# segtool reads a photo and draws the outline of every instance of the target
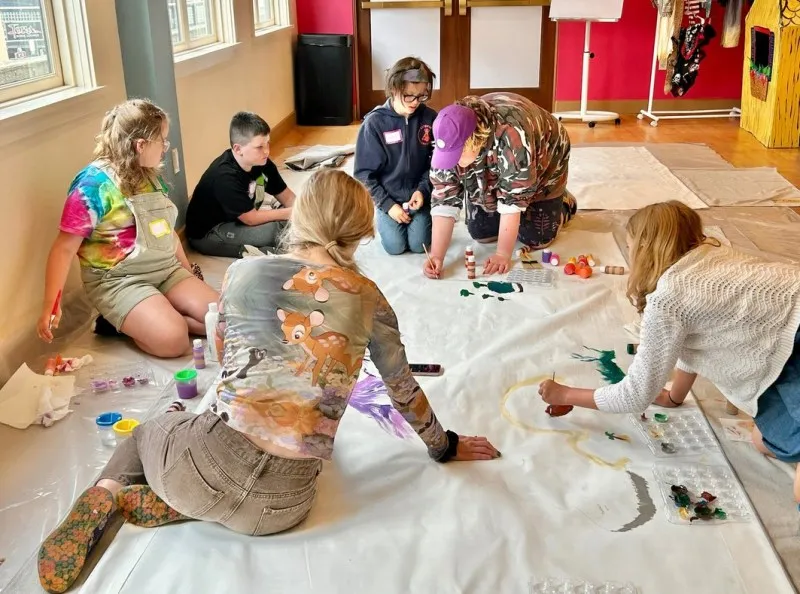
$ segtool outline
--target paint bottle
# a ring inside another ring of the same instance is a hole
[[[469,258],[473,256],[474,256],[473,246],[468,246],[465,250],[465,266],[468,267],[469,265]]]
[[[467,278],[473,281],[476,277],[476,264],[474,255],[468,257],[467,264]]]
[[[558,254],[552,253],[550,259],[550,264],[555,267],[559,266],[560,260]]]
[[[587,261],[589,266],[594,267],[596,266],[596,262],[591,253],[587,255]]]
[[[616,275],[625,275],[625,268],[620,266],[605,266],[598,269],[605,274]]]
[[[205,358],[205,353],[203,343],[201,339],[193,339],[193,356],[194,364],[196,369],[202,369],[206,367]]]
[[[218,350],[217,333],[217,327],[219,316],[218,304],[214,302],[215,303],[209,303],[208,310],[205,317],[205,322],[210,359],[211,361],[220,362],[220,354]]]
[[[550,263],[552,254],[551,250],[547,249],[544,249],[541,254],[541,259],[542,263]]]

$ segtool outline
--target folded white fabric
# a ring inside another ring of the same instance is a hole
[[[75,392],[75,376],[48,376],[36,374],[23,363],[0,391],[0,423],[19,429],[24,429],[33,424],[41,424],[48,427],[71,412],[68,405]]]
[[[355,145],[332,146],[320,145],[316,145],[286,159],[283,163],[286,167],[296,171],[305,171],[312,170],[319,167],[337,167],[341,165],[348,156],[354,154],[355,150]]]

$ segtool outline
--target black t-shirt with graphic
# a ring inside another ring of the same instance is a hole
[[[209,231],[219,224],[237,221],[239,216],[261,206],[256,199],[260,185],[266,195],[276,196],[285,190],[287,186],[274,163],[269,159],[264,166],[255,166],[249,172],[242,169],[229,148],[209,166],[202,176],[195,189],[188,206],[186,220],[186,236],[191,239],[201,239],[207,235]]]

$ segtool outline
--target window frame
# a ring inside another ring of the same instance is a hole
[[[259,15],[258,0],[253,0],[253,11],[255,32],[259,32],[271,29],[276,27],[281,26],[280,11],[280,7],[277,0],[266,0],[270,7],[270,19],[266,21],[259,21]]]
[[[222,17],[221,0],[201,0],[211,7],[211,16],[212,34],[193,40],[190,39],[188,12],[188,0],[176,0],[178,11],[178,27],[182,41],[172,43],[173,53],[176,57],[183,54],[214,45],[225,42],[224,33],[226,28]]]
[[[68,24],[64,19],[66,11],[63,5],[63,0],[39,0],[39,4],[42,8],[46,27],[46,39],[49,52],[48,58],[52,66],[53,73],[25,82],[18,82],[0,88],[0,106],[24,100],[29,97],[50,91],[74,85],[74,76],[69,70],[70,39],[69,28]],[[62,64],[63,59],[67,64]]]

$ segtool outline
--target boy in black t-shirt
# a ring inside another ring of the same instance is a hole
[[[255,113],[240,112],[233,116],[230,126],[230,148],[213,161],[201,178],[194,191],[187,210],[186,234],[190,244],[195,250],[206,255],[228,257],[241,257],[245,245],[251,245],[265,251],[276,246],[279,235],[289,218],[295,195],[286,185],[273,162],[269,159],[270,141],[270,126]]]

